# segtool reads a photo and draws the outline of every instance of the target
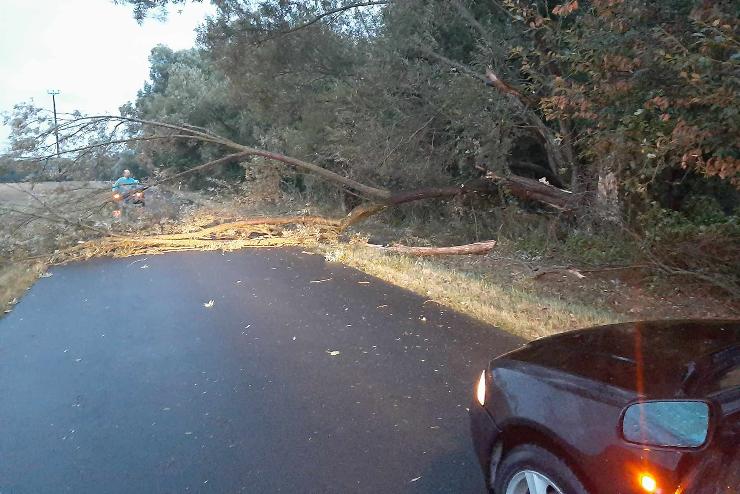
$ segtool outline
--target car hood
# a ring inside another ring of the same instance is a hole
[[[519,368],[526,364],[553,369],[559,373],[618,387],[649,399],[666,398],[704,398],[711,394],[740,386],[740,321],[700,320],[696,321],[671,321],[626,323],[574,331],[536,340],[519,349],[500,358],[502,365],[506,361],[516,361]]]

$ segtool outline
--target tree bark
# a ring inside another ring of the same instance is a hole
[[[546,204],[562,211],[570,211],[576,208],[578,204],[577,202],[580,196],[569,191],[555,187],[549,184],[532,179],[515,175],[507,177],[501,177],[481,166],[475,166],[476,169],[485,172],[485,179],[489,180],[506,188],[515,196],[525,200],[532,200]]]
[[[568,191],[554,187],[532,179],[516,176],[497,178],[512,194],[521,199],[532,200],[543,203],[562,211],[570,211],[575,208],[578,196]]]
[[[488,253],[497,245],[495,240],[480,242],[456,246],[446,247],[415,247],[399,245],[391,246],[387,247],[371,244],[372,247],[385,252],[390,252],[409,255],[422,256],[453,255],[483,255]]]
[[[446,198],[453,197],[470,193],[486,193],[490,194],[495,192],[496,188],[494,184],[488,181],[479,180],[458,186],[434,187],[394,193],[387,202],[392,205],[398,205],[423,199],[442,198]]]

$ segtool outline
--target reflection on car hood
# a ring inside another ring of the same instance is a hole
[[[569,374],[621,388],[649,398],[703,398],[710,394],[740,386],[740,321],[710,321],[669,321],[628,323],[574,331],[537,340],[501,358],[501,364],[511,360],[559,370]]]

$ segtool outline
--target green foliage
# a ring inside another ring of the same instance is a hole
[[[662,265],[665,271],[675,274],[681,274],[710,281],[735,296],[740,295],[740,265],[737,261],[740,257],[740,216],[736,210],[733,214],[727,215],[713,198],[697,197],[688,203],[685,211],[666,210],[655,206],[639,218],[644,228],[644,246]]]
[[[740,238],[740,216],[736,213],[729,215],[723,212],[716,201],[710,197],[696,197],[691,200],[684,211],[675,211],[654,207],[641,216],[640,220],[647,234],[646,238],[653,244],[665,243],[672,244],[688,241],[693,241],[702,237],[721,236],[736,239]]]
[[[196,125],[241,142],[305,159],[364,183],[399,190],[460,183],[480,177],[481,164],[500,175],[520,174],[586,193],[578,218],[554,233],[535,227],[530,237],[543,253],[556,241],[565,253],[578,253],[587,262],[617,262],[635,257],[619,227],[605,227],[594,205],[601,177],[614,176],[617,210],[612,220],[646,236],[649,248],[676,266],[706,268],[676,259],[693,257],[685,249],[677,258],[661,247],[659,239],[679,238],[713,252],[711,241],[718,242],[716,260],[732,253],[740,177],[740,119],[736,99],[740,87],[739,14],[734,2],[613,0],[518,0],[482,1],[404,0],[371,7],[348,8],[350,0],[311,0],[306,2],[217,0],[216,14],[199,29],[199,49],[176,52],[160,46],[152,52],[150,79],[129,111],[140,117]],[[218,156],[215,147],[182,142],[175,145],[142,144],[148,164],[182,170]],[[335,189],[313,178],[282,170],[284,188],[325,200],[337,198]],[[169,2],[129,0],[138,17]],[[491,70],[508,91],[483,85],[477,77]],[[513,200],[494,198],[488,205],[492,218]],[[458,221],[469,221],[473,209],[467,204]],[[497,234],[492,220],[484,234]]]
[[[176,52],[164,46],[157,46],[152,51],[150,58],[150,79],[139,93],[134,104],[125,105],[121,110],[123,114],[142,119],[201,127],[211,132],[245,144],[253,143],[252,120],[248,109],[238,107],[230,97],[230,89],[222,74],[216,70],[203,52],[195,49]],[[222,151],[212,146],[182,140],[169,142],[147,142],[139,145],[144,165],[156,168],[165,168],[181,171],[221,156]],[[217,172],[217,176],[237,179],[243,174],[239,166],[233,165]],[[202,176],[194,176],[189,179],[196,182],[203,180]]]
[[[548,258],[559,263],[578,266],[617,266],[630,265],[640,259],[640,254],[634,241],[623,231],[617,228],[604,228],[598,231],[576,228],[524,218],[525,224],[519,224],[515,237],[509,234],[505,237],[523,257],[530,259]]]
[[[560,47],[548,58],[563,70],[550,80],[553,89],[540,104],[548,119],[570,119],[581,143],[580,150],[586,161],[618,173],[626,193],[644,192],[657,177],[669,170],[689,170],[708,177],[716,176],[740,187],[740,117],[735,99],[740,87],[737,35],[738,31],[737,8],[730,2],[705,2],[682,0],[646,4],[635,0],[598,0],[584,6],[559,23],[544,22],[542,29]],[[643,194],[642,198],[646,203],[653,199]]]

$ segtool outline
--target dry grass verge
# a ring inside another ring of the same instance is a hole
[[[321,246],[320,250],[328,260],[343,263],[391,283],[408,289],[431,300],[528,339],[533,339],[576,328],[616,322],[622,319],[618,313],[585,304],[547,296],[516,287],[512,284],[507,285],[449,268],[436,261],[380,252],[361,244],[341,244],[332,246]]]
[[[11,311],[14,305],[39,277],[45,270],[45,264],[38,262],[17,262],[4,265],[0,265],[0,308],[2,309],[0,315]]]

